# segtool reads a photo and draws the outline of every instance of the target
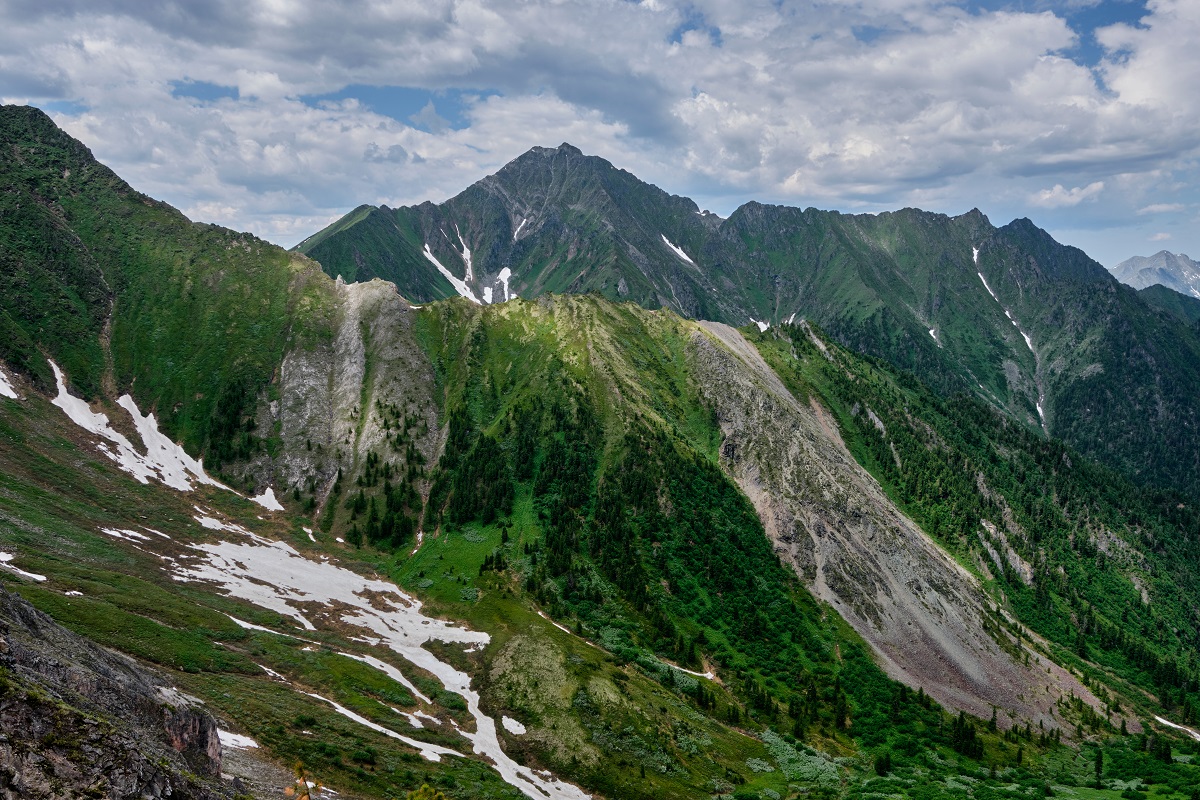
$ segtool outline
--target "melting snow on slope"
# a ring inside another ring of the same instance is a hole
[[[442,755],[459,756],[463,754],[447,748],[409,738],[367,719],[344,707],[332,700],[313,693],[304,692],[309,696],[320,700],[332,706],[336,712],[363,726],[394,739],[401,741],[419,750],[422,756],[427,760],[440,763]]]
[[[193,518],[204,528],[211,530],[231,532],[254,536],[251,532],[244,528],[235,524],[225,523],[205,514],[202,510],[197,508],[201,512],[200,516],[193,515]]]
[[[973,264],[978,265],[979,248],[973,247],[972,246]]]
[[[438,725],[439,721],[436,717],[419,710],[411,713],[400,710],[390,706],[392,711],[406,719],[412,727],[420,729],[425,727],[421,721],[422,717]]]
[[[278,631],[246,621],[240,619],[226,613],[228,618],[241,628],[248,630],[252,630],[279,635],[291,638],[299,638],[287,633]],[[269,673],[272,672],[265,667],[261,667]]]
[[[511,268],[506,267],[502,269],[498,275],[498,280],[501,281],[503,289],[503,302],[508,301],[511,297],[509,282],[512,276]]]
[[[1032,344],[1031,337],[1023,331],[1019,331],[1024,339],[1028,347],[1031,352],[1035,352]]]
[[[12,399],[18,399],[18,396],[7,374],[2,370],[0,370],[0,396],[6,397]]]
[[[520,232],[528,221],[528,218],[523,218],[519,224],[516,229],[513,233],[513,242],[517,241],[518,236]]]
[[[483,302],[486,304],[492,304],[492,299],[493,291],[492,287],[486,287],[482,290],[483,292]]]
[[[218,729],[218,738],[223,746],[240,749],[259,748],[258,743],[251,737]]]
[[[432,704],[432,700],[422,693],[402,672],[386,662],[371,656],[359,655],[340,651],[339,655],[370,665],[404,686],[418,698],[427,704]]]
[[[53,360],[49,361],[56,378],[58,395],[51,403],[61,409],[79,427],[108,441],[115,449],[103,443],[98,446],[100,450],[144,485],[152,476],[170,487],[183,491],[192,490],[194,481],[228,489],[207,475],[201,463],[187,455],[185,451],[159,431],[153,414],[142,416],[131,396],[127,394],[118,399],[118,404],[129,413],[147,451],[145,456],[139,454],[125,436],[112,429],[105,414],[92,412],[86,402],[69,394],[66,388],[64,374]]]
[[[467,246],[456,223],[455,228],[459,241],[463,248],[460,255],[465,263],[465,276],[464,280],[468,283],[473,280],[473,270],[472,255],[470,250]]]
[[[796,312],[793,312],[793,313],[788,319],[785,324],[792,325],[796,316]]]
[[[161,474],[163,482],[169,486],[185,491],[192,489],[191,480],[222,488],[228,488],[206,475],[201,462],[190,457],[182,448],[160,432],[153,413],[142,416],[130,394],[124,394],[116,402],[129,413],[147,451],[144,461]]]
[[[928,332],[935,341],[937,341],[936,329],[934,328],[930,328]]]
[[[761,332],[765,332],[770,327],[770,323],[765,321],[758,321],[751,316],[750,321],[756,325],[757,325]]]
[[[665,244],[682,259],[688,263],[694,265],[695,262],[678,246],[674,244],[664,235],[660,234],[661,237]]]
[[[480,301],[474,294],[464,281],[454,276],[432,253],[427,242],[424,246],[424,255],[439,271],[451,284],[460,295],[480,305]]]
[[[262,494],[250,498],[250,500],[269,510],[276,511],[282,511],[285,509],[277,499],[273,491],[272,487],[268,486]]]
[[[46,576],[40,575],[22,570],[11,563],[16,555],[6,552],[0,552],[0,567],[3,567],[17,574],[38,582],[43,582],[47,580]]]
[[[307,559],[286,543],[256,538],[250,542],[221,542],[192,545],[204,560],[175,573],[179,580],[213,581],[229,594],[294,619],[307,629],[316,629],[303,612],[311,603],[321,607],[322,612],[339,614],[341,622],[369,629],[386,646],[410,663],[434,675],[447,690],[462,696],[476,723],[476,732],[460,731],[461,735],[472,743],[474,752],[486,758],[505,781],[535,800],[581,800],[588,796],[575,786],[550,778],[545,778],[512,760],[500,747],[495,720],[480,711],[478,693],[470,688],[470,676],[439,659],[422,645],[432,640],[480,647],[489,641],[488,635],[421,614],[421,603],[389,582],[367,578],[331,563]],[[424,756],[456,753],[409,739],[350,712],[327,698],[318,697],[348,718],[421,749]]]
[[[991,297],[998,302],[999,302],[998,298],[995,294],[991,289],[981,272],[977,272],[978,276]]]
[[[118,529],[100,528],[101,532],[112,537],[133,542],[149,541],[149,537],[135,531]]]
[[[1190,736],[1195,740],[1200,741],[1200,733],[1192,729],[1169,721],[1161,717],[1156,715],[1155,718],[1158,722],[1174,729],[1186,732]]]
[[[525,726],[519,721],[507,716],[502,716],[502,725],[507,731],[515,735],[521,735],[525,734],[527,730]]]

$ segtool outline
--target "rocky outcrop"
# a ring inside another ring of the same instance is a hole
[[[394,285],[380,280],[348,284],[337,281],[334,304],[336,318],[330,326],[331,338],[292,349],[284,358],[277,382],[278,401],[260,405],[259,429],[278,430],[282,446],[274,458],[265,457],[253,468],[285,492],[296,488],[315,495],[320,504],[326,502],[340,469],[347,478],[358,474],[368,453],[374,452],[385,461],[398,461],[401,453],[388,445],[388,421],[407,417],[418,421],[413,444],[428,463],[435,463],[440,445],[433,367],[414,338],[415,317],[423,312],[397,293]]]
[[[30,800],[70,797],[117,798],[223,798],[233,796],[233,789],[220,783],[221,753],[216,721],[191,700],[127,658],[108,651],[68,631],[18,597],[0,588],[0,798]]]
[[[986,718],[998,707],[1001,724],[1021,719],[1058,727],[1053,711],[1055,700],[1070,692],[1098,706],[1092,694],[1072,676],[1000,629],[975,578],[945,552],[889,501],[877,482],[857,464],[841,440],[835,421],[818,403],[800,403],[738,331],[718,323],[703,323],[690,342],[689,353],[699,391],[716,412],[724,435],[720,462],[753,502],[779,556],[793,566],[815,596],[831,605],[872,645],[883,668],[896,679],[920,687],[944,705]]]

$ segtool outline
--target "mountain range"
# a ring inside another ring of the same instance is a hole
[[[21,659],[0,660],[0,785],[10,796],[127,796],[126,771],[96,770],[95,729],[164,755],[155,797],[188,789],[226,796],[398,797],[427,784],[452,798],[681,798],[1146,796],[1187,798],[1199,783],[1200,515],[1194,505],[1196,332],[1185,311],[1122,286],[1091,260],[1022,220],[995,229],[978,211],[953,218],[911,210],[869,217],[750,204],[723,220],[568,146],[532,151],[440,207],[361,208],[290,253],[247,234],[198,223],[131,188],[37,109],[3,107],[0,127],[0,576],[38,613],[5,599]],[[130,698],[97,703],[94,677],[122,676]]]
[[[978,210],[954,218],[913,209],[870,216],[748,203],[724,220],[567,144],[534,149],[444,203],[398,208],[362,206],[295,248],[320,262],[330,276],[352,281],[377,277],[393,282],[407,298],[420,302],[462,294],[477,302],[560,292],[596,292],[607,298],[735,325],[778,325],[802,319],[817,323],[843,345],[911,371],[942,394],[969,393],[1145,484],[1200,491],[1200,371],[1200,340],[1191,325],[1163,317],[1156,308],[1079,250],[1061,245],[1025,218],[997,228]]]
[[[1185,254],[1174,254],[1164,250],[1148,257],[1135,256],[1112,267],[1112,273],[1120,281],[1137,289],[1144,289],[1151,286],[1160,285],[1190,297],[1200,299],[1200,266]]]

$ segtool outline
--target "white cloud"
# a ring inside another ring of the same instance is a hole
[[[1164,241],[1171,239],[1172,237],[1170,233],[1162,232],[1157,232],[1148,237],[1149,241],[1157,242]]]
[[[44,5],[24,2],[9,8],[0,38],[0,95],[11,101],[77,101],[85,111],[59,110],[55,118],[138,188],[198,215],[290,244],[335,215],[363,202],[397,204],[449,197],[531,146],[569,142],[714,209],[745,199],[872,209],[920,203],[954,213],[985,203],[993,216],[1020,216],[1033,204],[1073,229],[1181,210],[1195,191],[1200,73],[1200,4],[1183,0],[1150,0],[1143,25],[1113,25],[1097,33],[1107,55],[1097,71],[1068,57],[1084,34],[1055,12],[974,12],[948,0],[870,0],[796,7],[767,0],[655,0],[634,4],[612,0],[430,0],[424,4],[359,0],[351,14],[335,4],[272,1],[145,4],[127,0],[58,0]],[[353,99],[307,104],[302,97],[336,93],[355,86],[401,86],[434,92],[392,117]],[[171,86],[180,80],[237,88],[237,97],[209,101],[174,95]],[[443,89],[475,94],[454,108],[441,99]]]
[[[1178,203],[1157,203],[1145,206],[1137,210],[1137,214],[1142,215],[1168,213],[1181,211],[1186,207],[1182,204]]]
[[[1034,205],[1045,208],[1056,208],[1073,207],[1086,200],[1094,199],[1104,190],[1104,181],[1096,181],[1084,187],[1077,187],[1070,189],[1065,189],[1060,183],[1049,189],[1044,189],[1029,197],[1029,202]]]

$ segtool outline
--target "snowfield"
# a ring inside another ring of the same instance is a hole
[[[479,694],[471,689],[470,676],[437,658],[422,645],[436,641],[472,648],[487,646],[490,636],[421,613],[422,603],[387,581],[368,578],[327,561],[308,559],[284,542],[269,541],[232,525],[223,527],[248,534],[248,541],[225,541],[191,545],[197,558],[177,567],[173,577],[182,581],[206,581],[217,585],[228,594],[295,620],[304,630],[318,630],[312,620],[337,615],[341,623],[363,628],[371,645],[386,647],[409,663],[435,676],[447,690],[462,697],[476,723],[474,732],[462,730],[458,732],[472,744],[474,753],[484,757],[506,782],[535,800],[581,800],[589,796],[573,785],[538,774],[508,757],[500,746],[496,721],[481,711]],[[348,718],[420,749],[422,755],[434,761],[445,755],[462,755],[454,751],[412,740],[351,712],[328,698],[312,694]],[[398,669],[377,657],[343,654],[375,667],[427,700]]]

